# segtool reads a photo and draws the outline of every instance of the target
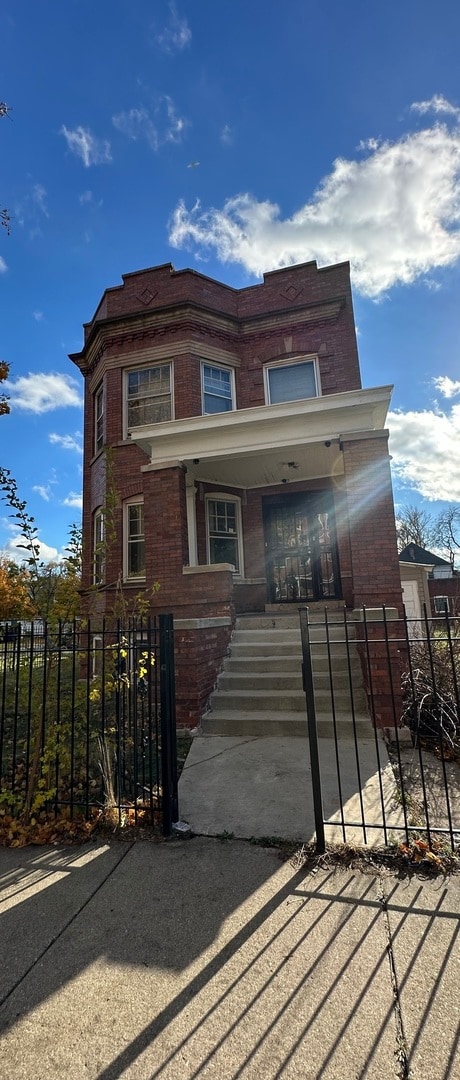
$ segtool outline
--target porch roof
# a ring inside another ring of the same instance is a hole
[[[188,473],[195,480],[245,488],[279,484],[283,481],[309,479],[340,474],[343,470],[340,442],[345,437],[383,431],[392,391],[391,385],[363,390],[357,390],[298,401],[176,420],[132,431],[131,438],[149,455],[151,463],[143,468],[167,467],[180,460],[186,464]]]

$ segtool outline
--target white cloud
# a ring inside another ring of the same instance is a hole
[[[89,129],[86,129],[80,125],[72,130],[63,125],[59,131],[66,139],[69,150],[77,156],[81,158],[85,167],[93,165],[102,164],[111,162],[111,150],[109,141],[98,138],[91,133]]]
[[[160,33],[156,35],[156,41],[165,52],[170,53],[181,51],[190,44],[192,35],[190,28],[185,17],[182,17],[178,14],[175,3],[173,1],[169,4],[170,18],[169,22]]]
[[[431,99],[412,103],[410,107],[412,111],[418,112],[423,115],[429,113],[449,115],[460,119],[460,108],[451,103],[441,95],[437,95],[433,95]]]
[[[361,151],[369,150],[373,151],[377,150],[380,144],[381,140],[374,137],[369,138],[364,140],[360,140],[357,148]]]
[[[39,485],[33,485],[33,491],[37,492],[44,500],[44,501],[49,502],[51,498],[51,494],[49,486]]]
[[[0,273],[4,273],[7,269],[7,265],[4,259],[0,255]]]
[[[69,434],[61,435],[54,433],[49,433],[49,440],[52,444],[61,446],[62,449],[73,451],[79,454],[82,454],[82,445],[81,441],[82,437],[80,432],[76,432],[74,436]]]
[[[45,217],[49,218],[49,213],[46,204],[46,190],[41,184],[37,183],[33,187],[31,197],[32,201]]]
[[[23,564],[29,556],[29,552],[24,549],[25,540],[19,531],[6,542],[3,551],[7,557],[19,564]],[[59,553],[58,549],[45,543],[45,542],[39,539],[36,542],[39,548],[38,557],[39,561],[46,563],[55,562],[59,562],[63,559],[63,554]]]
[[[93,201],[93,194],[91,190],[86,190],[80,194],[79,199],[80,204],[83,205],[89,203]]]
[[[37,323],[43,321],[44,316],[42,311],[36,310],[33,313],[33,317]]]
[[[436,387],[442,394],[446,398],[450,398],[460,394],[460,381],[451,380],[448,376],[440,376],[433,379],[433,382]]]
[[[145,138],[152,149],[157,150],[159,143],[158,131],[147,110],[143,108],[133,108],[127,111],[123,111],[112,117],[112,122],[115,128],[134,141],[136,141],[141,138]]]
[[[396,477],[428,500],[460,501],[460,473],[458,469],[458,461],[460,457],[460,404],[452,406],[449,413],[431,410],[411,411],[396,410],[388,414],[388,425],[390,432],[390,452],[392,456],[392,468]]]
[[[177,143],[181,141],[183,133],[187,125],[186,119],[177,115],[175,106],[171,98],[166,95],[163,99],[166,105],[167,119],[167,124],[165,134],[165,140]]]
[[[220,141],[225,145],[231,145],[233,142],[233,133],[229,124],[225,124],[222,130],[220,137]]]
[[[196,247],[214,250],[222,262],[240,263],[252,274],[259,276],[265,271],[317,258],[320,266],[350,259],[354,286],[364,295],[377,299],[395,284],[409,284],[438,268],[453,265],[460,258],[460,128],[450,129],[444,123],[407,135],[395,142],[381,143],[362,160],[338,159],[312,196],[291,217],[283,219],[278,205],[245,192],[229,198],[221,208],[204,209],[198,203],[189,211],[181,200],[170,221],[169,240],[174,247]]]
[[[76,508],[82,510],[82,495],[71,491],[66,497],[63,501],[63,505]]]
[[[117,129],[133,141],[145,139],[150,147],[156,151],[167,142],[179,143],[188,124],[187,119],[177,114],[176,107],[171,97],[166,94],[159,98],[154,110],[155,116],[155,122],[146,107],[134,108],[121,112],[112,117],[112,123]]]
[[[82,405],[79,384],[75,379],[70,376],[59,373],[30,373],[13,380],[7,380],[4,384],[5,392],[9,395],[12,409],[20,409],[38,414],[48,412],[62,407]]]

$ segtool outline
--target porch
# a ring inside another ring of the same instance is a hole
[[[385,420],[392,388],[380,387],[279,404],[156,424],[138,433],[135,440],[150,457],[150,463],[142,467],[145,502],[156,506],[150,524],[159,537],[168,531],[170,562],[173,557],[170,519],[166,522],[165,498],[175,498],[175,528],[182,533],[181,560],[188,568],[225,565],[232,567],[235,611],[262,612],[267,604],[341,601],[349,608],[362,604],[401,603]],[[181,572],[178,545],[175,572]],[[170,483],[173,473],[178,477],[175,486]]]

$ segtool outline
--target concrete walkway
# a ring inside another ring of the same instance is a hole
[[[389,873],[366,875],[353,871],[307,870],[279,861],[277,851],[241,842],[196,837],[188,841],[100,844],[74,849],[0,850],[0,892],[2,973],[0,999],[0,1076],[6,1080],[194,1080],[200,1078],[219,1080],[386,1080],[411,1074],[415,1080],[452,1080],[460,1075],[458,1051],[458,939],[460,880],[397,880]]]
[[[191,824],[193,831],[201,835],[217,835],[228,832],[239,838],[277,837],[310,841],[315,833],[310,756],[308,739],[297,736],[227,736],[195,735],[179,783],[180,816]],[[371,736],[367,739],[359,739],[358,762],[354,742],[349,739],[339,741],[341,800],[339,794],[334,742],[330,739],[319,739],[324,815],[328,821],[339,823],[341,801],[344,809],[344,821],[359,824],[363,819],[371,827],[366,830],[351,824],[343,831],[340,824],[326,826],[326,841],[381,846],[392,836],[399,837],[403,821],[401,806],[395,799],[396,785],[384,742]],[[381,827],[383,809],[388,827],[386,838]]]

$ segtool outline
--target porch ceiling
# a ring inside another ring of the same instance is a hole
[[[386,386],[367,390],[353,391],[300,401],[172,421],[131,433],[131,437],[150,457],[152,466],[166,466],[178,460],[185,462],[189,474],[195,479],[222,485],[249,488],[342,474],[343,470],[342,457],[339,447],[340,438],[346,435],[383,430],[392,388]]]
[[[247,489],[280,484],[342,474],[343,470],[343,456],[339,449],[339,444],[337,440],[326,448],[323,443],[310,444],[303,446],[287,446],[269,451],[245,453],[234,453],[230,456],[185,461],[188,474],[196,480],[226,487],[235,487]]]

